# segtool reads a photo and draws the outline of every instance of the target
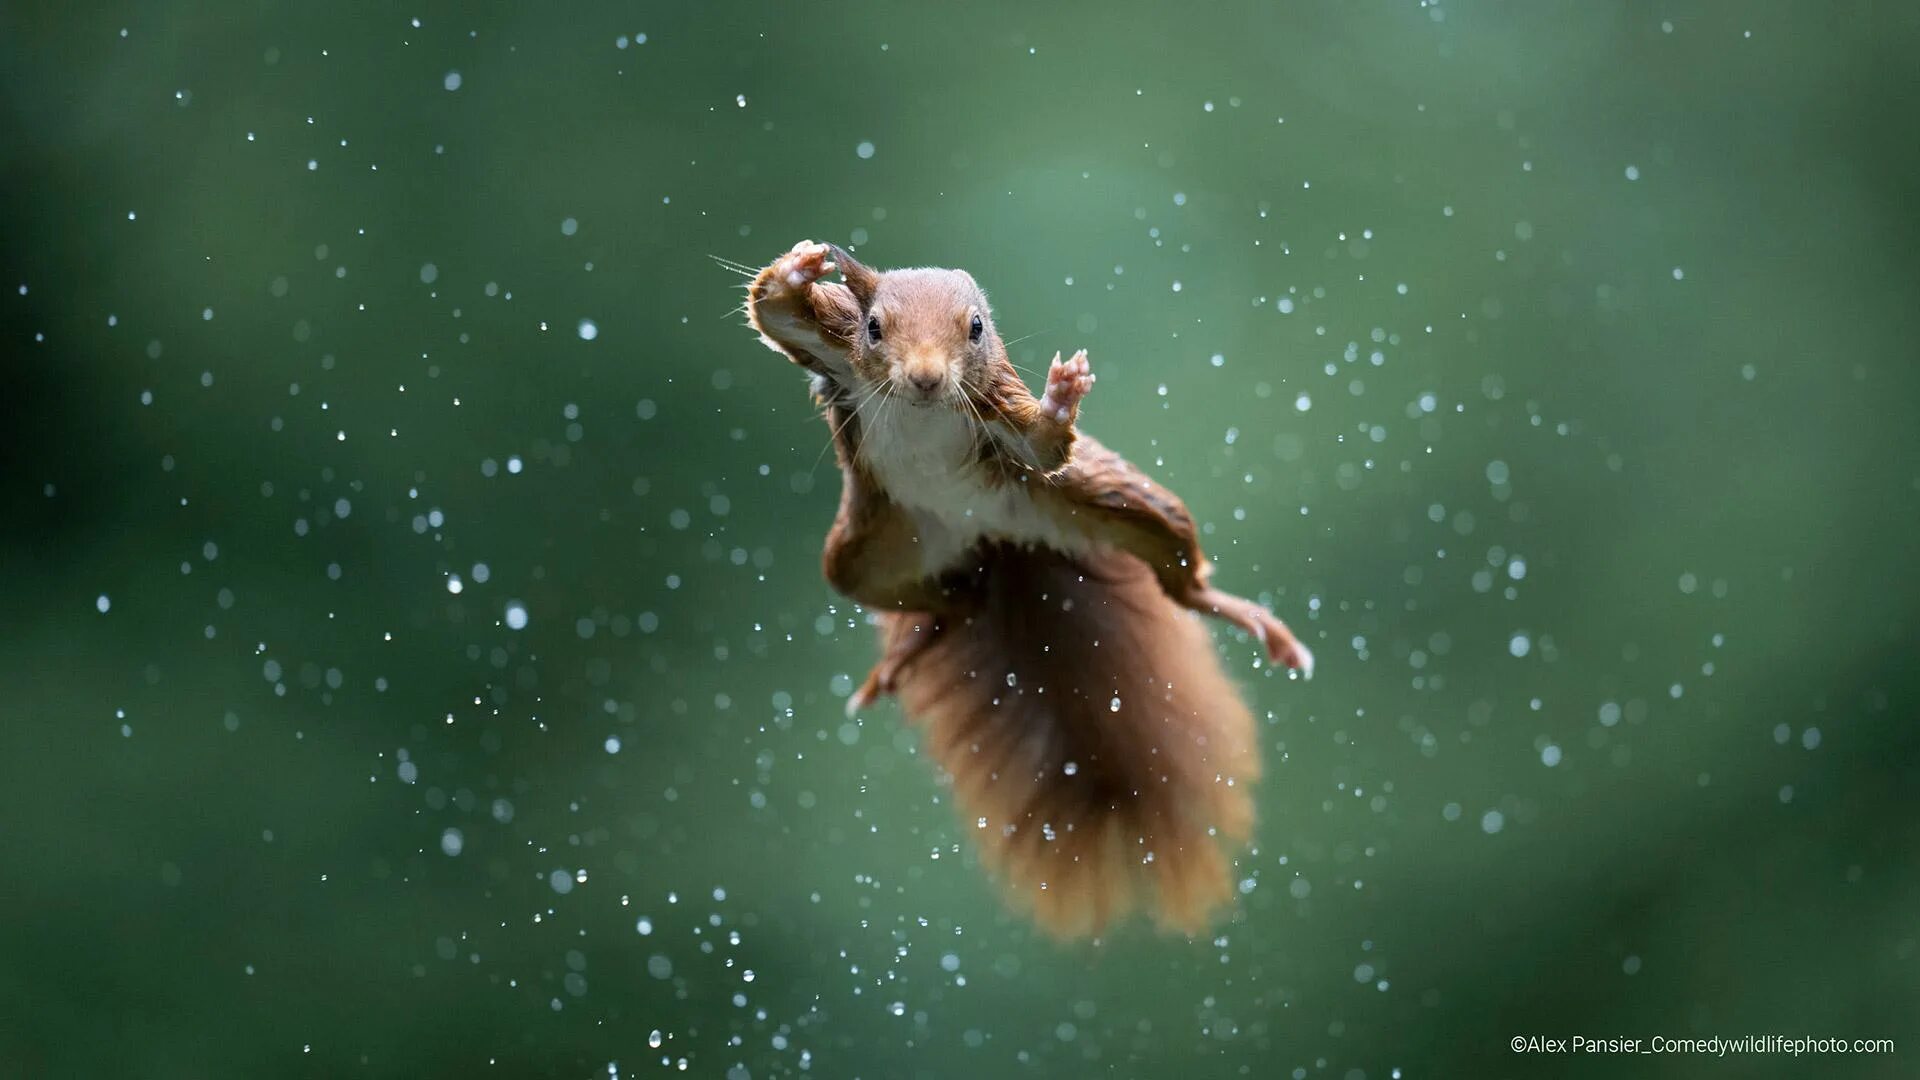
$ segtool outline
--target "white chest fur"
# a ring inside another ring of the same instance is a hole
[[[943,406],[918,407],[894,402],[864,419],[859,452],[869,471],[893,502],[912,513],[919,527],[923,565],[929,574],[951,567],[980,539],[989,538],[1043,545],[1070,552],[1084,550],[1088,544],[1071,530],[1062,528],[1053,511],[1035,502],[1027,483],[1002,481],[978,463],[978,443],[973,419]]]

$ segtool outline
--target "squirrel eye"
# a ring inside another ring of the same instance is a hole
[[[981,339],[984,331],[984,324],[980,315],[976,313],[972,316],[969,333],[970,341],[977,342]]]
[[[866,330],[870,341],[877,342],[881,340],[882,334],[881,328],[877,317],[870,315],[867,321]]]

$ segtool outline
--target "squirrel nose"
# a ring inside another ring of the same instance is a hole
[[[942,381],[942,376],[940,372],[931,369],[914,371],[908,374],[908,381],[923,394],[930,395],[939,387]]]

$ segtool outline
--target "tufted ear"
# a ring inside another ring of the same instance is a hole
[[[864,309],[870,306],[878,286],[879,273],[857,260],[839,245],[828,244],[837,268],[842,275],[846,284]]]

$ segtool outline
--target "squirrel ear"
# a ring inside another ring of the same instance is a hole
[[[878,284],[879,273],[857,260],[839,245],[829,244],[833,258],[848,287],[863,307],[871,305]]]

